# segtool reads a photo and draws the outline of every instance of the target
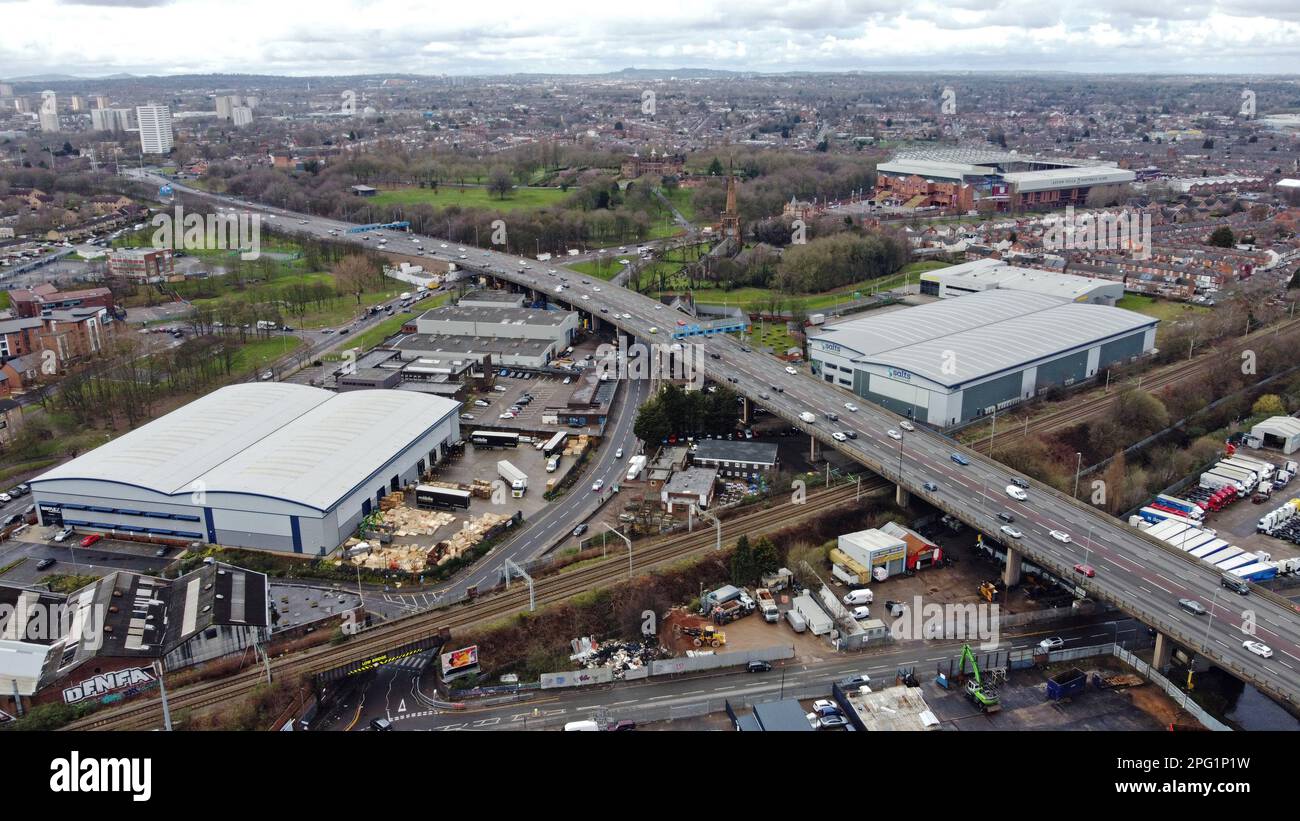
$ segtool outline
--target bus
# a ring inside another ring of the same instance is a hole
[[[547,459],[561,452],[568,435],[565,431],[555,433],[543,447],[543,454]]]
[[[507,432],[487,431],[474,431],[471,435],[470,440],[477,447],[505,447],[516,448],[519,443],[519,434]]]
[[[467,491],[451,488],[420,484],[416,488],[416,506],[421,509],[446,508],[467,509],[470,505],[471,494]]]

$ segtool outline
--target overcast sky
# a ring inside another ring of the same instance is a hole
[[[626,68],[709,68],[774,72],[797,70],[1056,70],[1083,72],[1244,73],[1296,73],[1300,62],[1300,0],[1245,0],[1177,3],[1106,0],[1059,4],[1050,0],[953,0],[918,2],[903,0],[511,0],[81,0],[0,0],[0,79],[53,73],[86,76],[226,72],[301,75],[383,74],[484,74],[526,72],[588,73]]]

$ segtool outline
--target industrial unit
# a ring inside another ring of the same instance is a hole
[[[459,438],[459,403],[439,397],[404,391],[362,390],[339,393],[289,383],[250,383],[225,387],[50,471],[29,482],[42,523],[158,541],[190,541],[322,555],[342,543],[385,494],[417,481]]]
[[[970,421],[1032,397],[1050,386],[1067,386],[1093,377],[1112,364],[1131,362],[1154,351],[1156,319],[1113,307],[1073,302],[1045,294],[997,289],[892,312],[873,314],[828,326],[808,338],[814,375],[902,415],[942,427]]]
[[[1123,282],[1060,273],[1052,271],[1012,266],[1000,260],[987,258],[922,273],[920,277],[920,290],[922,294],[948,298],[995,289],[1032,292],[1054,296],[1071,301],[1112,306],[1124,296]]]

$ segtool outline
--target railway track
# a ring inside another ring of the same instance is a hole
[[[345,644],[314,648],[270,661],[274,678],[315,674],[438,632],[444,627],[455,630],[500,619],[528,608],[527,590],[521,583],[516,589],[486,597],[448,609],[415,614],[371,628]],[[789,526],[853,502],[859,491],[855,483],[810,494],[804,504],[785,503],[726,521],[726,525],[737,534],[757,535]],[[534,585],[538,605],[555,603],[628,576],[626,557],[620,552],[573,572],[542,578]],[[232,676],[189,686],[167,694],[172,712],[210,708],[246,696],[252,688],[265,680],[265,669],[253,667]],[[655,540],[633,551],[632,568],[635,575],[715,546],[715,528],[706,525],[696,531]],[[102,711],[65,726],[70,730],[135,730],[157,728],[162,722],[160,701],[151,700]],[[883,479],[863,480],[862,494],[890,486]]]
[[[1224,355],[1239,356],[1241,352],[1257,344],[1261,337],[1272,336],[1290,337],[1300,329],[1300,319],[1283,321],[1274,328],[1241,339],[1226,349],[1213,351],[1193,360],[1165,367],[1143,379],[1142,388],[1152,391],[1178,384],[1184,380],[1201,374],[1217,366]],[[1030,420],[1028,426],[1019,429],[1031,433],[1048,433],[1064,428],[1112,409],[1117,402],[1120,390],[1077,400],[1064,400],[1061,404],[1069,406],[1053,410]],[[982,438],[969,446],[980,452],[988,452],[990,440]]]

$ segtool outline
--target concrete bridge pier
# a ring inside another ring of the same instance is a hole
[[[1008,547],[1006,550],[1007,558],[1003,575],[1003,582],[1007,590],[1019,584],[1021,577],[1022,555],[1018,550]]]
[[[910,493],[902,484],[895,484],[895,503],[900,507],[905,508],[909,506],[910,502]]]
[[[1166,671],[1170,664],[1174,643],[1162,632],[1158,632],[1154,649],[1152,665],[1158,671],[1162,673]]]

